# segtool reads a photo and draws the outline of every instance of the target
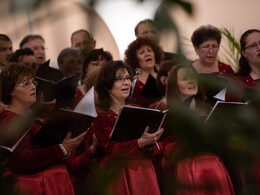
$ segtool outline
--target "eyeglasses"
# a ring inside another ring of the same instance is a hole
[[[32,79],[33,80],[28,80],[21,83],[16,86],[21,87],[29,88],[33,85],[32,84],[36,86],[38,85],[38,82],[36,80]]]
[[[244,48],[246,49],[253,50],[257,50],[258,48],[259,45],[260,47],[260,40],[259,42],[255,42],[250,44],[246,47]]]
[[[213,46],[208,45],[207,46],[203,46],[200,48],[202,52],[209,52],[210,50],[211,48],[213,52],[214,52],[218,51],[219,47],[219,45],[211,45]]]
[[[133,76],[129,75],[125,77],[119,76],[115,78],[115,81],[122,82],[122,83],[126,80],[130,81],[131,83],[132,81],[132,77]]]

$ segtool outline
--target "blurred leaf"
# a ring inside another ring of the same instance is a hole
[[[186,12],[191,15],[192,13],[192,4],[188,2],[180,0],[163,0],[161,4],[157,10],[155,15],[154,20],[156,26],[159,31],[170,30],[171,30],[176,33],[177,41],[177,45],[176,43],[177,49],[177,53],[182,55],[181,40],[177,25],[173,18],[169,15],[168,10],[169,7],[178,5]]]
[[[227,29],[228,28],[222,27],[224,28],[220,28],[220,30],[222,34],[225,37],[228,44],[228,48],[223,47],[224,51],[226,55],[224,62],[225,61],[226,61],[230,64],[233,69],[237,70],[239,62],[240,54],[241,50],[239,40],[236,39],[234,35],[233,30],[232,31]]]
[[[51,0],[10,0],[10,6],[9,8],[11,12],[17,11],[20,10],[28,10],[37,8],[41,3],[46,2]]]
[[[184,11],[185,10],[188,14],[192,15],[193,13],[193,8],[191,3],[186,1],[180,0],[166,0],[170,3],[173,3],[174,5],[174,3],[182,7]]]

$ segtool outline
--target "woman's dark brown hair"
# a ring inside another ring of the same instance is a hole
[[[112,103],[112,99],[110,96],[109,92],[113,87],[116,77],[118,70],[122,75],[126,69],[129,73],[131,76],[131,69],[123,63],[123,61],[118,60],[120,61],[118,61],[110,61],[105,63],[100,70],[97,80],[95,88],[98,95],[98,107],[102,109],[107,110],[111,107]],[[126,103],[128,103],[130,98],[129,96],[126,100]]]
[[[163,76],[168,77],[168,75],[169,71],[173,69],[173,67],[174,67],[180,64],[181,63],[177,60],[166,60],[168,61],[164,61],[160,66],[157,74],[156,83],[158,89],[162,96],[165,96],[166,87],[163,83],[162,85],[161,78]]]
[[[246,46],[246,39],[250,34],[255,33],[260,33],[260,30],[256,29],[250,29],[246,31],[245,31],[242,35],[240,39],[240,44],[241,50],[239,62],[239,69],[237,73],[235,74],[241,76],[246,76],[250,74],[251,70],[251,68],[249,64],[247,59],[246,59],[242,53],[244,50],[245,52]]]
[[[193,46],[197,47],[198,48],[202,43],[211,39],[216,40],[218,44],[220,44],[222,36],[220,31],[217,27],[210,25],[203,25],[194,31],[192,36],[191,39]]]

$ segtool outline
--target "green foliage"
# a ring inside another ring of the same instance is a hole
[[[225,47],[223,47],[225,53],[224,54],[225,56],[223,61],[226,62],[231,65],[232,68],[236,71],[237,71],[239,62],[240,54],[241,50],[239,42],[240,41],[235,38],[233,30],[228,30],[227,28],[223,27],[224,28],[220,28],[220,30],[222,34],[225,38],[225,39],[228,44],[227,48]]]
[[[172,30],[176,33],[177,41],[177,52],[178,54],[182,54],[181,42],[181,38],[176,23],[173,18],[169,15],[168,10],[169,6],[175,6],[177,5],[181,7],[184,11],[190,15],[193,13],[192,4],[188,2],[180,0],[163,0],[161,4],[157,10],[155,15],[154,20],[156,26],[159,31],[168,30]]]
[[[9,8],[10,12],[14,12],[20,10],[25,10],[34,9],[36,8],[41,4],[45,2],[50,1],[50,0],[23,0],[25,1],[17,0],[10,0],[10,6]]]

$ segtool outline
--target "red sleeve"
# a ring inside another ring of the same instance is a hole
[[[163,153],[164,147],[161,142],[159,142],[153,146],[153,155],[158,155]]]
[[[75,151],[67,163],[69,169],[71,173],[76,173],[82,171],[90,161],[94,158],[94,154],[90,151],[90,146],[92,145],[93,135],[93,123],[88,130],[84,140]]]
[[[32,145],[30,141],[31,139],[41,127],[41,125],[34,125],[27,135],[26,136],[20,143],[18,146],[10,156],[9,159],[9,163],[16,168],[23,170],[33,170],[43,168],[57,162],[62,158],[64,157],[64,155],[62,151],[59,146],[60,145],[56,145],[44,148],[39,148],[38,146]]]
[[[87,147],[85,151],[81,154],[77,156],[75,156],[75,152],[72,156],[67,163],[68,168],[71,174],[72,173],[76,173],[82,171],[86,167],[87,163],[89,163],[93,156],[93,153],[91,152],[89,147]]]
[[[114,155],[119,155],[123,154],[125,155],[139,153],[141,149],[138,146],[137,140],[127,141],[129,142],[120,143],[112,142],[110,139],[110,134],[112,130],[114,124],[109,118],[105,112],[100,112],[97,118],[95,119],[94,124],[94,131],[101,146],[106,153],[113,156]]]

